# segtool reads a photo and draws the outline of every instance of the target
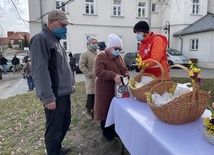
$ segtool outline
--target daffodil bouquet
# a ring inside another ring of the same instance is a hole
[[[199,85],[200,85],[201,80],[200,73],[200,68],[197,68],[193,62],[191,61],[189,62],[190,68],[189,74],[192,84]]]
[[[209,135],[214,134],[214,111],[208,104],[208,107],[211,111],[212,113],[211,118],[204,118],[204,127],[206,128],[207,132],[206,131],[207,135]]]
[[[137,63],[137,68],[139,69],[143,69],[141,68],[145,67],[143,68],[148,67],[148,64],[144,63],[140,55],[139,54],[138,52],[136,59]]]
[[[138,53],[136,59],[137,63],[137,67],[138,69],[142,69],[142,67],[144,64],[140,55]]]

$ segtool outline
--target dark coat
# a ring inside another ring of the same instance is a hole
[[[19,58],[15,57],[11,60],[11,61],[13,65],[17,65],[21,62],[19,62]]]
[[[7,65],[7,59],[5,57],[1,57],[3,58],[0,58],[0,65]]]
[[[95,60],[95,73],[96,77],[95,82],[95,96],[94,115],[94,119],[97,120],[106,120],[107,115],[110,104],[114,96],[115,81],[114,80],[117,74],[121,75],[121,71],[123,76],[129,76],[128,70],[121,56],[114,57],[109,51],[108,49],[105,49],[105,51],[101,51],[97,56]]]

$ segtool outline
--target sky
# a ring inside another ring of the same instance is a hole
[[[29,26],[28,22],[23,22],[18,15],[11,1],[12,1],[12,0],[0,0],[0,37],[6,37],[7,35],[7,31],[22,32],[29,32]],[[19,10],[20,15],[24,20],[28,21],[29,19],[28,1],[29,0],[13,0],[15,3],[16,1],[16,5]]]

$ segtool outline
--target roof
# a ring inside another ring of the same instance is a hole
[[[214,31],[214,14],[208,13],[206,13],[208,14],[191,24],[185,28],[181,30],[174,33],[173,32],[173,36],[182,36],[192,34],[204,32],[210,31]]]
[[[9,31],[8,33],[8,37],[6,38],[0,38],[1,42],[0,40],[0,45],[4,45],[5,43],[5,45],[8,44],[11,40],[15,40],[13,41],[17,40],[18,41],[23,40],[25,35],[26,35],[28,42],[30,39],[30,34],[27,32],[17,32]]]

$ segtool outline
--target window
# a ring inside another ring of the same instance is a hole
[[[61,1],[56,1],[56,9],[59,9],[65,12],[65,2]]]
[[[60,43],[65,50],[66,52],[67,50],[67,37],[65,35],[61,40],[60,38]]]
[[[116,16],[121,16],[122,14],[121,15],[122,9],[122,0],[113,0],[113,15]]]
[[[95,14],[95,0],[85,0],[85,13],[88,14]]]
[[[198,50],[199,40],[197,39],[190,39],[190,50]]]
[[[199,14],[200,8],[199,9],[200,1],[201,0],[193,0],[192,13],[193,14]]]
[[[138,14],[137,17],[146,17],[146,3],[144,2],[138,2],[138,8],[137,6],[138,10]]]
[[[121,35],[119,35],[115,34],[121,39],[122,43],[122,48],[121,46],[122,50],[121,49],[120,53],[124,53],[123,44],[123,36]]]
[[[156,3],[152,3],[151,6],[151,10],[152,12],[156,12]]]

